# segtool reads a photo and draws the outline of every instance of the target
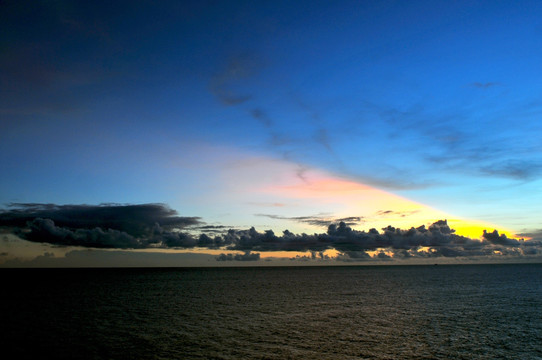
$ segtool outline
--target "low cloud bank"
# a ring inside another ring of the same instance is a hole
[[[89,248],[130,249],[162,248],[183,249],[201,248],[241,251],[241,254],[222,253],[215,259],[219,261],[258,261],[261,255],[255,252],[282,251],[312,252],[317,255],[334,248],[339,254],[337,260],[352,260],[424,257],[451,257],[504,255],[517,256],[542,254],[542,240],[527,241],[508,238],[496,230],[481,234],[481,239],[473,239],[455,234],[445,220],[439,220],[428,227],[422,226],[405,230],[389,226],[380,230],[359,231],[353,229],[344,221],[329,225],[326,233],[306,234],[295,234],[285,229],[280,236],[269,230],[260,233],[253,228],[246,230],[228,230],[212,237],[204,233],[195,236],[192,232],[205,227],[199,217],[182,217],[164,204],[123,205],[114,204],[92,205],[16,204],[11,204],[9,209],[0,211],[0,231],[14,234],[25,240],[62,246],[77,246]]]
[[[217,261],[256,261],[260,260],[260,254],[258,253],[253,253],[249,251],[242,254],[230,254],[232,253],[226,254],[222,253],[218,256],[216,258]]]
[[[59,227],[74,229],[92,229],[97,228],[118,230],[136,236],[143,236],[157,224],[166,229],[182,228],[200,224],[200,217],[183,217],[177,216],[177,212],[171,209],[164,204],[146,204],[132,205],[112,204],[90,205],[65,205],[30,203],[12,203],[7,210],[0,210],[0,227],[9,227],[24,228],[31,222],[39,218],[53,221]]]

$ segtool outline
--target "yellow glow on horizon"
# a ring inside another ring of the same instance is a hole
[[[334,175],[327,172],[281,159],[257,156],[235,152],[233,156],[228,157],[229,149],[220,149],[221,158],[230,159],[221,164],[218,179],[227,186],[218,194],[212,193],[207,200],[216,215],[220,216],[220,221],[241,224],[237,227],[246,228],[253,226],[260,232],[272,229],[278,237],[286,229],[296,234],[305,233],[309,234],[326,232],[326,227],[304,219],[321,219],[323,223],[351,217],[359,217],[360,221],[350,227],[367,231],[374,227],[380,232],[387,226],[404,229],[423,225],[427,227],[439,220],[446,220],[456,234],[480,240],[484,230],[491,232],[495,229],[513,239],[515,231],[474,219],[464,219],[455,214],[450,214],[432,207],[358,181]],[[290,253],[290,256],[303,255]]]
[[[463,219],[454,214],[450,214],[423,204],[351,179],[343,178],[317,169],[304,166],[284,160],[260,156],[256,157],[236,154],[235,161],[227,162],[227,166],[221,166],[220,177],[223,184],[227,184],[227,188],[218,195],[214,194],[208,201],[213,204],[213,209],[224,218],[222,214],[233,214],[230,219],[247,227],[253,226],[260,231],[271,229],[278,235],[287,229],[294,233],[321,233],[326,231],[325,227],[302,221],[299,217],[316,218],[333,221],[337,219],[352,217],[360,217],[361,221],[351,227],[357,230],[367,230],[374,228],[380,231],[390,225],[397,228],[406,229],[423,225],[427,227],[436,221],[447,219],[450,227],[456,230],[456,234],[480,239],[485,229],[490,232],[496,229],[512,238],[515,231],[473,219]],[[218,202],[228,204],[218,212]]]
[[[304,181],[295,178],[290,184],[268,186],[264,187],[261,191],[292,200],[310,203],[314,209],[325,210],[329,208],[336,218],[356,216],[362,217],[362,224],[353,227],[364,231],[373,228],[379,230],[390,225],[397,228],[407,229],[423,225],[427,227],[438,220],[447,220],[450,227],[455,230],[456,234],[476,239],[481,239],[484,230],[491,232],[495,229],[510,238],[516,238],[514,231],[477,220],[462,219],[431,207],[391,193],[357,182],[343,179],[317,172],[307,173]]]
[[[448,224],[452,229],[456,230],[455,233],[456,234],[475,239],[481,238],[485,229],[488,232],[492,232],[496,229],[501,235],[503,234],[510,238],[517,238],[513,231],[487,223],[483,222],[449,218],[448,220]]]

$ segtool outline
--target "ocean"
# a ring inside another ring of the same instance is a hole
[[[2,353],[9,355],[3,359],[19,359],[37,356],[58,359],[542,359],[542,264],[517,265],[364,266],[325,267],[164,268],[86,269],[2,269]]]

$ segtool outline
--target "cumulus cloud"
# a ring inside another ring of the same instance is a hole
[[[246,252],[242,254],[233,254],[229,253],[229,254],[222,253],[218,256],[216,258],[217,261],[256,261],[260,260],[260,253],[253,253],[249,251]]]
[[[259,232],[254,229],[228,232],[224,237],[230,244],[226,248],[230,250],[253,251],[301,251],[322,252],[329,249],[334,249],[341,253],[340,259],[364,259],[373,258],[370,252],[377,252],[375,258],[386,259],[393,256],[404,258],[413,257],[449,257],[472,256],[490,256],[496,253],[511,255],[526,255],[535,253],[532,249],[537,249],[542,246],[541,242],[526,242],[522,240],[509,239],[495,231],[491,233],[485,233],[482,239],[473,239],[455,234],[455,230],[451,229],[445,220],[439,220],[428,227],[422,226],[405,230],[389,226],[379,231],[375,229],[364,231],[354,230],[343,222],[336,224],[329,225],[327,232],[313,235],[301,234],[294,234],[286,230],[279,237],[271,230]]]
[[[392,258],[467,257],[492,256],[496,254],[510,256],[541,255],[542,241],[538,238],[528,241],[509,238],[497,231],[485,231],[478,240],[456,234],[454,229],[450,228],[446,220],[439,220],[427,227],[424,225],[407,229],[396,228],[390,225],[380,230],[374,229],[363,231],[353,229],[348,222],[356,223],[362,221],[360,217],[344,218],[332,223],[330,219],[308,217],[288,218],[272,215],[262,215],[277,219],[289,219],[321,225],[328,225],[325,233],[305,234],[295,234],[287,230],[278,236],[271,230],[260,232],[253,227],[246,230],[229,229],[225,231],[219,226],[213,227],[217,232],[209,235],[204,232],[205,224],[197,217],[181,217],[173,210],[162,204],[124,205],[109,204],[98,205],[12,204],[9,209],[0,210],[0,228],[29,241],[64,246],[75,246],[89,248],[130,249],[163,248],[191,249],[196,248],[226,250],[216,260],[221,261],[258,261],[261,252],[272,251],[308,252],[311,259],[326,259],[325,251],[334,250],[338,253],[337,260],[349,261],[378,260],[388,260]],[[243,254],[232,254],[239,251]]]
[[[521,243],[518,240],[514,239],[510,239],[504,234],[499,235],[498,231],[494,230],[493,232],[489,233],[485,230],[484,229],[483,238],[485,239],[491,243],[491,244],[507,246],[512,247],[519,247]]]
[[[29,231],[19,230],[15,233],[26,240],[37,242],[44,242],[58,245],[73,246],[79,246],[99,248],[137,248],[146,246],[132,236],[125,232],[111,229],[104,230],[98,227],[93,229],[80,229],[72,230],[65,228],[56,226],[53,220],[49,219],[36,218],[26,224]]]
[[[202,223],[198,217],[185,217],[177,216],[177,212],[162,204],[122,205],[114,204],[90,205],[67,205],[24,203],[15,203],[10,205],[8,209],[0,210],[0,228],[6,229],[24,239],[31,241],[48,243],[67,246],[80,246],[98,248],[143,248],[156,246],[177,247],[193,247],[197,245],[197,241],[179,230]]]
[[[30,203],[12,203],[7,210],[0,210],[0,227],[24,227],[27,222],[39,218],[52,220],[59,227],[92,229],[97,227],[122,231],[134,236],[138,236],[148,233],[157,224],[166,229],[181,228],[200,224],[200,219],[196,217],[183,217],[177,216],[177,212],[162,204],[148,204],[130,205],[112,204],[90,205],[65,205]]]

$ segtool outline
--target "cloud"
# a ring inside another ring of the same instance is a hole
[[[535,241],[541,241],[542,243],[542,229],[536,229],[534,230],[528,231],[518,234],[518,236],[529,238]]]
[[[329,137],[328,130],[327,130],[323,128],[319,128],[315,133],[313,137],[313,138],[316,142],[324,147],[329,153],[334,154],[334,152],[330,142]]]
[[[251,99],[251,95],[240,95],[236,87],[240,82],[249,78],[254,75],[256,67],[256,63],[254,59],[248,56],[237,56],[232,58],[231,58],[223,69],[212,77],[209,83],[209,89],[223,104],[229,106],[241,104]]]
[[[265,127],[265,130],[269,138],[267,145],[274,151],[279,151],[283,158],[287,159],[292,157],[297,151],[295,148],[299,143],[300,139],[293,136],[291,132],[285,133],[277,130],[276,123],[268,114],[268,113],[261,108],[255,108],[250,111],[250,115]]]
[[[232,253],[226,254],[222,253],[218,256],[216,258],[217,261],[256,261],[260,260],[260,254],[258,253],[253,253],[249,251],[246,252],[242,254],[234,254],[236,255],[230,254]]]
[[[342,261],[358,261],[369,260],[373,258],[367,252],[363,251],[345,251],[339,255],[337,260]]]
[[[267,217],[272,219],[281,220],[289,220],[312,225],[317,226],[327,227],[332,224],[336,223],[343,222],[347,225],[357,225],[361,223],[363,218],[358,216],[347,217],[343,218],[331,218],[323,216],[311,216],[289,217],[281,216],[277,215],[265,214],[255,214],[255,216]]]
[[[195,247],[198,241],[178,230],[188,227],[201,224],[199,217],[183,217],[177,216],[177,212],[162,204],[120,205],[116,204],[88,205],[67,205],[24,203],[9,204],[10,209],[0,210],[0,227],[13,233],[26,240],[66,246],[80,246],[98,248],[117,248],[121,249],[155,247],[163,246],[170,247]]]
[[[466,141],[459,142],[451,146],[446,146],[447,149],[443,155],[431,155],[424,158],[429,162],[435,166],[440,166],[447,170],[453,170],[462,169],[463,171],[467,170],[472,174],[493,177],[498,177],[521,181],[530,181],[537,180],[542,173],[542,161],[533,149],[521,149],[514,140],[513,144],[505,141],[505,145],[498,147],[492,144],[484,145],[470,143]],[[510,158],[511,154],[517,156],[514,158]]]
[[[370,251],[378,251],[376,258],[384,258],[391,257],[386,250],[403,258],[410,257],[449,257],[472,256],[493,256],[496,252],[509,255],[526,255],[533,254],[532,247],[537,249],[542,246],[540,242],[528,244],[522,240],[509,239],[495,231],[481,240],[473,239],[455,234],[455,230],[451,229],[445,220],[439,220],[428,227],[422,226],[405,230],[389,226],[382,229],[383,233],[373,228],[367,232],[354,230],[342,222],[330,225],[326,233],[309,235],[305,234],[297,235],[285,230],[281,236],[277,236],[270,230],[260,233],[253,229],[227,233],[231,245],[226,248],[230,250],[253,251],[307,251],[320,252],[333,248],[342,254],[338,259],[368,259]]]
[[[403,211],[384,210],[376,211],[376,215],[382,217],[391,216],[398,217],[396,216],[402,217],[406,217],[414,214],[419,212],[419,210]]]
[[[534,160],[529,161],[521,160],[509,160],[495,163],[490,165],[481,167],[480,171],[484,174],[509,178],[520,180],[533,180],[539,178],[540,174],[542,174],[542,161]]]
[[[263,110],[259,108],[255,108],[250,112],[253,118],[257,120],[261,123],[267,128],[270,128],[273,124],[273,122],[269,117]]]
[[[386,161],[387,168],[379,169],[379,177],[373,179],[374,175],[361,169],[359,173],[361,179],[366,183],[387,188],[412,188],[436,185],[443,182],[429,178],[443,171],[482,177],[497,177],[523,181],[536,180],[542,172],[541,161],[535,136],[536,132],[528,121],[522,122],[513,119],[523,118],[539,111],[539,105],[529,100],[518,104],[508,104],[509,99],[500,99],[474,115],[470,106],[461,106],[438,111],[427,105],[414,105],[404,108],[367,102],[365,106],[366,111],[379,119],[387,125],[385,130],[396,152],[408,152],[410,159],[417,160],[417,172],[410,174],[403,157],[398,157],[401,162],[396,161],[392,158]],[[497,87],[497,83],[476,83],[479,88]],[[401,183],[408,178],[414,178],[413,183],[405,186]],[[452,178],[444,182],[453,182]]]
[[[220,233],[224,232],[224,231],[232,228],[231,226],[219,225],[205,225],[201,226],[195,226],[191,227],[191,229],[203,232],[210,233]]]
[[[483,83],[479,82],[475,82],[470,84],[473,87],[477,88],[486,89],[492,87],[498,86],[501,84],[497,82],[489,82]]]
[[[196,217],[178,217],[176,211],[169,208],[163,204],[124,205],[116,204],[86,205],[65,205],[30,203],[11,203],[8,210],[0,210],[0,227],[24,227],[27,222],[39,218],[52,220],[58,227],[92,229],[98,227],[104,229],[114,229],[135,236],[140,236],[148,233],[153,230],[155,224],[159,224],[162,228],[169,229],[177,228],[177,229],[200,224],[200,219]]]
[[[437,185],[437,182],[430,180],[426,180],[401,177],[398,173],[405,172],[403,168],[400,170],[391,170],[390,175],[377,175],[367,172],[361,173],[357,171],[352,171],[351,177],[358,179],[365,184],[385,189],[400,190],[410,190],[425,189],[433,187]],[[389,169],[385,171],[390,171]]]
[[[75,231],[65,228],[56,226],[53,220],[49,219],[36,218],[26,224],[29,231],[24,231],[20,230],[15,233],[22,238],[34,242],[44,242],[58,245],[71,246],[80,246],[98,248],[138,248],[145,247],[145,244],[139,241],[133,236],[121,231],[110,229],[104,230],[100,228],[88,229],[76,229]]]
[[[261,252],[277,251],[310,252],[313,258],[323,257],[326,250],[334,250],[339,253],[337,260],[357,261],[370,259],[448,257],[467,257],[503,255],[510,256],[538,255],[542,253],[542,241],[539,236],[534,240],[512,239],[496,231],[485,231],[478,240],[455,234],[455,230],[450,228],[446,220],[440,220],[427,227],[423,225],[416,228],[402,229],[388,226],[380,230],[359,231],[351,228],[348,224],[362,222],[362,217],[349,217],[338,219],[319,217],[286,217],[275,215],[259,215],[275,219],[300,221],[327,227],[327,232],[311,234],[295,234],[287,230],[278,236],[271,230],[260,232],[253,227],[247,230],[224,229],[220,226],[211,226],[217,232],[212,236],[200,231],[200,235],[195,235],[195,229],[208,230],[199,217],[181,217],[173,210],[162,204],[122,205],[111,204],[95,205],[15,204],[11,204],[10,209],[0,210],[0,229],[32,242],[45,243],[61,246],[75,246],[88,248],[119,249],[190,249],[194,248],[233,251],[242,251],[244,254],[220,254],[218,261],[258,261]],[[392,210],[382,212],[388,214]]]
[[[379,259],[384,260],[390,260],[391,258],[391,256],[382,251],[378,252],[380,253],[377,253],[376,257]]]
[[[230,249],[235,250],[282,251],[322,251],[333,248],[342,252],[372,250],[382,247],[387,247],[393,244],[385,239],[380,239],[380,234],[375,230],[368,233],[353,230],[343,222],[336,225],[329,225],[327,233],[310,235],[305,234],[297,235],[290,232],[288,230],[284,231],[282,236],[276,236],[273,231],[269,230],[262,233],[257,232],[254,228],[247,230],[227,234],[232,238]],[[378,240],[386,240],[383,242]]]
[[[498,231],[494,230],[493,232],[489,233],[485,230],[484,229],[483,238],[485,239],[491,243],[491,244],[500,245],[511,247],[519,247],[521,242],[515,239],[510,239],[504,234],[499,235]]]

